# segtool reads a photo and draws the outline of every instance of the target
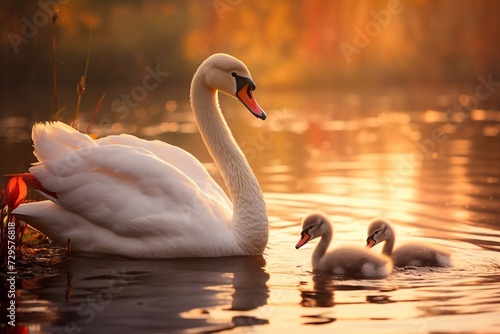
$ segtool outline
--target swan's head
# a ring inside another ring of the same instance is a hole
[[[245,64],[239,60],[227,54],[218,53],[211,56],[204,61],[198,69],[197,74],[204,76],[205,83],[209,88],[220,91],[230,96],[238,99],[252,114],[261,119],[266,119],[267,115],[260,107],[255,98],[252,92],[257,88]]]
[[[329,220],[324,214],[320,213],[314,213],[305,217],[302,222],[302,228],[301,237],[299,241],[296,245],[296,249],[300,248],[309,241],[316,238],[327,234],[331,234],[332,232],[331,222]]]
[[[366,247],[371,248],[379,243],[393,238],[393,230],[389,223],[387,219],[381,218],[375,218],[370,224],[368,228],[368,237],[366,240],[367,244]]]

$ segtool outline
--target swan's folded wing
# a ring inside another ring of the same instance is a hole
[[[81,151],[77,150],[55,161],[46,161],[29,169],[45,188],[56,193],[61,204],[67,209],[83,217],[89,221],[111,230],[117,234],[131,237],[153,235],[159,233],[170,233],[174,238],[176,234],[185,234],[186,229],[204,229],[229,222],[231,214],[231,208],[217,196],[205,192],[191,179],[177,168],[157,157],[148,150],[120,145],[107,145],[103,146],[88,147]]]
[[[203,191],[220,200],[226,202],[227,205],[232,207],[232,204],[224,191],[215,181],[210,175],[200,161],[188,152],[178,147],[161,141],[155,140],[151,141],[142,139],[125,134],[117,135],[104,137],[96,140],[96,142],[99,146],[116,145],[124,145],[130,147],[137,147],[145,149],[149,151],[157,157],[180,170],[200,187]]]
[[[87,135],[77,131],[65,123],[59,122],[50,122],[46,123],[37,123],[33,126],[32,133],[32,137],[34,144],[34,154],[40,163],[47,161],[55,161],[63,159],[66,159],[67,165],[72,163],[71,159],[75,151],[79,151],[79,155],[85,155],[85,148],[90,148],[98,146],[98,145],[92,138]]]

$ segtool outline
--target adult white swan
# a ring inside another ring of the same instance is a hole
[[[23,204],[14,211],[15,215],[64,246],[70,240],[73,251],[108,253],[141,258],[212,257],[262,254],[268,239],[268,223],[265,204],[258,182],[231,133],[220,111],[217,91],[236,97],[258,118],[265,119],[266,115],[252,95],[256,86],[246,66],[240,60],[225,54],[214,54],[203,62],[194,75],[191,85],[191,104],[201,135],[227,186],[232,203],[218,184],[214,181],[200,162],[189,153],[177,147],[158,141],[147,141],[128,135],[111,136],[95,140],[60,122],[33,125],[34,156],[39,160],[24,177],[28,184],[35,185],[50,200]]]

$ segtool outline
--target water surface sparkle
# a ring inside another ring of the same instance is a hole
[[[447,124],[439,112],[412,113],[387,112],[349,120],[336,120],[335,115],[304,115],[291,110],[268,111],[270,121],[275,114],[278,119],[269,124],[245,122],[247,114],[228,119],[262,186],[267,204],[270,222],[270,242],[262,257],[162,260],[134,260],[100,255],[90,256],[74,255],[42,269],[34,267],[21,275],[18,284],[18,325],[27,327],[30,333],[62,333],[128,331],[139,333],[185,332],[189,333],[212,332],[240,333],[299,332],[312,329],[317,332],[423,333],[496,333],[500,331],[500,260],[500,139],[489,129],[498,128],[499,113],[474,111],[472,118],[452,131],[444,142],[425,142],[436,128]],[[299,250],[294,249],[300,233],[300,219],[315,210],[325,211],[334,220],[334,246],[345,243],[364,245],[368,220],[376,216],[391,218],[398,233],[397,243],[414,240],[437,243],[453,251],[454,266],[450,268],[397,268],[389,277],[379,280],[356,280],[311,271],[310,256],[317,242],[313,241]],[[220,177],[200,142],[189,114],[181,115],[170,113],[160,122],[137,128],[137,135],[154,136],[179,145],[197,155],[220,182]],[[6,151],[29,152],[29,141],[21,151],[18,143],[1,141]],[[17,119],[3,125],[9,132],[27,125]],[[17,158],[32,162],[30,153]]]

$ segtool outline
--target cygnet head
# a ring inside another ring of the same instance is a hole
[[[368,231],[368,237],[366,240],[368,249],[384,241],[389,240],[394,237],[394,233],[392,228],[388,220],[383,218],[376,218],[369,224]]]
[[[217,90],[237,99],[255,116],[263,120],[267,117],[266,113],[262,110],[253,96],[253,91],[257,88],[253,80],[248,69],[245,64],[236,58],[226,54],[218,53],[210,56],[200,65],[193,79],[193,83],[200,83],[204,84],[210,89]],[[195,91],[191,88],[191,92]]]
[[[321,236],[326,235],[332,235],[333,231],[331,223],[327,217],[327,216],[321,213],[314,213],[305,217],[302,222],[302,227],[301,238],[295,247],[297,249],[301,247],[309,241]]]

